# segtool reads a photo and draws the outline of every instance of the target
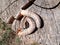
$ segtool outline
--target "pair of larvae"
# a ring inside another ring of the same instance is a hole
[[[19,29],[17,29],[17,32],[19,32],[17,33],[18,34],[18,36],[23,36],[23,35],[25,36],[32,33],[35,29],[37,27],[37,28],[40,28],[41,25],[41,23],[40,24],[41,20],[40,20],[40,17],[35,13],[27,10],[21,10],[21,12],[19,12],[19,14],[17,14],[15,18],[16,20],[13,21],[13,24],[11,20],[10,21],[8,21],[8,24],[10,22],[12,23],[12,29],[14,24],[15,24],[15,22],[17,20],[20,19],[20,28]],[[28,22],[29,26],[28,28],[24,28],[25,27],[25,23]],[[12,18],[11,18],[12,19]]]

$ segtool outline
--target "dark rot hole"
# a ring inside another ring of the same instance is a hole
[[[25,24],[25,28],[28,28],[29,26],[29,24],[26,20]]]

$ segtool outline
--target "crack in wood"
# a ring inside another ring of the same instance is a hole
[[[43,9],[54,9],[58,7],[60,3],[59,1],[58,4],[54,5],[56,6],[51,7],[47,8],[49,7],[43,7],[38,5],[34,3],[33,2],[34,5]]]
[[[35,0],[30,0],[29,2],[25,4],[22,8],[22,10],[24,10],[28,8],[33,4]]]

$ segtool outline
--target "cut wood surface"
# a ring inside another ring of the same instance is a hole
[[[41,22],[42,26],[41,28],[40,28],[34,33],[25,37],[23,37],[19,38],[23,41],[22,45],[28,45],[33,42],[38,42],[39,44],[40,45],[60,45],[60,4],[57,8],[49,10],[47,9],[43,9],[39,7],[38,7],[33,4],[34,5],[32,5],[26,10],[32,11],[36,13],[41,16],[42,24]],[[13,0],[0,0],[0,18],[5,22],[6,22],[8,18],[12,15],[15,17],[17,13],[21,11],[21,7],[29,1],[27,0],[15,0],[17,1]],[[34,3],[38,5],[40,5],[44,7],[51,7],[56,5],[60,0],[36,0]],[[15,30],[19,27],[20,23],[18,20],[15,25]]]

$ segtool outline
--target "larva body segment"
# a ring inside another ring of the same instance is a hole
[[[31,18],[27,17],[26,16],[26,20],[29,24],[29,27],[26,29],[21,28],[22,32],[19,32],[18,35],[19,37],[23,35],[25,36],[33,32],[36,26],[35,23]],[[22,25],[22,22],[21,23]]]
[[[20,28],[25,28],[25,24],[27,20],[26,21],[26,16],[24,16],[21,20],[20,24]]]
[[[37,28],[40,28],[40,24],[41,26],[40,21],[41,21],[39,16],[34,13],[27,10],[22,10],[21,13],[22,15],[30,17],[35,21]]]
[[[16,26],[15,28],[16,24],[15,26],[17,20],[14,20],[13,24],[12,25],[12,30],[16,32],[16,28],[15,30]]]

